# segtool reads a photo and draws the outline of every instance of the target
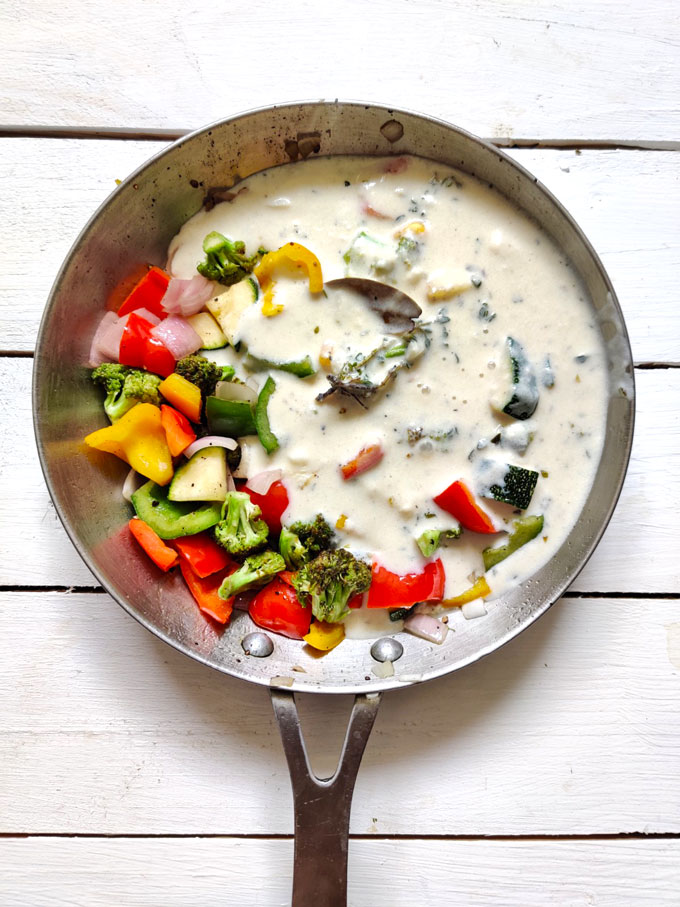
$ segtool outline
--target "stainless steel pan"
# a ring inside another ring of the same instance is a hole
[[[35,431],[43,470],[55,507],[75,547],[100,582],[129,613],[160,638],[191,657],[235,677],[269,686],[291,773],[295,802],[296,844],[293,905],[317,903],[332,907],[346,903],[347,832],[354,779],[383,692],[452,672],[499,648],[532,623],[559,597],[587,561],[608,522],[620,492],[630,453],[634,418],[633,364],[625,326],[612,286],[592,247],[568,213],[536,179],[497,149],[444,122],[409,112],[358,103],[318,102],[264,108],[211,125],[172,144],[129,177],[96,212],[79,237],[59,273],[46,308],[37,341],[33,393]],[[223,636],[205,622],[180,580],[171,575],[159,576],[123,530],[130,513],[120,494],[126,467],[113,457],[83,452],[82,437],[103,423],[100,394],[92,387],[86,367],[90,342],[109,291],[140,262],[164,263],[169,240],[201,206],[207,187],[228,186],[253,172],[311,155],[412,153],[455,167],[488,181],[541,224],[570,259],[588,289],[608,354],[609,400],[606,441],[593,488],[579,520],[555,558],[521,586],[490,605],[486,618],[464,623],[444,646],[432,646],[405,633],[397,677],[379,681],[371,672],[367,642],[349,640],[323,658],[303,658],[297,643],[277,636],[274,654],[264,660],[245,656],[240,640],[252,627],[246,614],[238,613]],[[340,766],[333,779],[319,781],[310,771],[292,692],[357,693]],[[305,674],[291,670],[304,659]]]

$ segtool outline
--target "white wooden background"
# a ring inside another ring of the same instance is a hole
[[[680,169],[678,14],[674,2],[455,0],[295,0],[234,6],[171,0],[75,0],[61,5],[32,0],[0,0],[0,533],[0,907],[284,905],[290,892],[292,811],[286,770],[266,691],[210,672],[158,642],[116,607],[79,560],[58,523],[40,475],[30,421],[30,377],[35,334],[52,278],[83,222],[124,176],[180,131],[265,103],[315,97],[362,99],[423,110],[497,141],[548,185],[575,215],[604,259],[625,310],[637,365],[638,417],[632,463],[619,507],[597,552],[564,600],[510,646],[456,675],[386,697],[368,746],[353,804],[349,902],[358,907],[457,905],[476,907],[667,907],[680,905],[680,311],[678,300]],[[330,769],[349,705],[347,699],[310,698],[302,703],[317,769]]]

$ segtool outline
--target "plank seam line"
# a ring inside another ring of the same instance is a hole
[[[669,840],[680,841],[680,834],[673,832],[623,832],[619,833],[592,833],[564,835],[554,834],[522,835],[498,835],[378,834],[349,834],[351,841],[442,841],[482,842],[486,841],[511,842],[517,841],[546,842],[603,841],[634,840]],[[294,841],[294,835],[290,833],[210,833],[206,834],[174,833],[135,833],[125,834],[89,832],[82,833],[72,832],[63,833],[55,832],[19,833],[1,832],[0,840],[39,838],[79,839],[136,840],[157,840],[168,839],[175,840],[198,839],[279,840]]]
[[[100,586],[84,586],[48,585],[44,586],[38,585],[6,585],[0,584],[0,592],[14,593],[55,592],[71,594],[106,594],[106,590]]]
[[[661,592],[629,591],[624,592],[567,590],[559,597],[567,599],[605,599],[628,600],[680,600],[680,592]],[[54,593],[77,594],[108,594],[106,589],[100,586],[89,586],[0,584],[0,593]]]
[[[634,599],[657,600],[676,600],[680,599],[680,593],[676,591],[670,592],[631,592],[597,591],[592,592],[576,590],[568,590],[562,594],[561,598],[574,599],[586,598],[605,599],[609,598],[614,599]]]
[[[34,125],[0,124],[0,138],[55,138],[155,141],[174,141],[188,134],[191,129],[115,127],[62,127]],[[568,138],[564,139],[550,138],[524,138],[496,136],[482,139],[497,147],[510,149],[603,150],[633,150],[676,151],[680,150],[680,141],[651,139],[645,140]]]
[[[624,592],[610,591],[593,591],[567,590],[559,598],[572,599],[605,599],[628,600],[680,600],[680,592],[675,591],[667,592],[629,591]],[[100,586],[56,585],[0,584],[0,593],[38,593],[93,594],[108,594],[106,589]]]

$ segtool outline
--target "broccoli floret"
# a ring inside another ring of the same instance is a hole
[[[253,504],[248,494],[244,492],[231,491],[227,493],[222,510],[222,520],[215,526],[214,533],[216,541],[230,553],[234,555],[246,556],[256,551],[266,543],[269,531],[267,525],[261,518],[261,510],[257,505]]]
[[[416,542],[420,550],[424,557],[429,557],[433,555],[442,542],[446,539],[455,539],[461,536],[461,529],[458,527],[444,530],[438,529],[425,530],[417,539]]]
[[[198,387],[201,391],[203,398],[213,395],[218,382],[224,380],[231,380],[234,375],[234,369],[230,366],[219,366],[200,355],[192,354],[177,361],[174,371]]]
[[[286,562],[288,569],[295,570],[317,557],[321,552],[332,547],[334,538],[333,530],[321,514],[318,514],[312,523],[297,522],[288,527],[283,527],[279,538],[279,549]]]
[[[441,530],[435,529],[431,529],[423,532],[417,539],[417,545],[424,557],[430,557],[437,549],[439,547],[441,535]]]
[[[206,254],[206,260],[197,265],[198,272],[207,279],[217,281],[227,286],[237,283],[246,277],[252,272],[262,253],[262,249],[251,256],[246,255],[245,243],[241,241],[233,241],[218,232],[210,232],[203,241],[203,250]]]
[[[133,369],[114,363],[104,363],[93,370],[91,377],[94,382],[104,387],[107,395],[104,402],[104,409],[111,422],[117,421],[137,403],[150,403],[160,407],[161,400],[158,388],[162,379],[155,374],[137,369]]]
[[[224,579],[218,591],[219,598],[227,599],[239,593],[265,585],[278,573],[285,569],[285,562],[279,553],[268,550],[247,558],[239,569]]]
[[[312,612],[317,619],[329,622],[338,622],[348,613],[348,603],[351,597],[368,589],[371,581],[371,568],[354,557],[348,550],[340,548],[323,552],[316,558],[301,568],[292,581],[302,603],[311,603]]]

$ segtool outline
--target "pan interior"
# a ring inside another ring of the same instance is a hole
[[[447,124],[412,113],[363,104],[317,102],[267,108],[221,122],[185,137],[156,156],[125,181],[93,216],[71,250],[52,289],[37,342],[34,376],[34,422],[42,466],[55,506],[76,548],[102,584],[129,613],[171,645],[218,670],[263,684],[281,684],[302,691],[369,693],[439,676],[473,662],[514,637],[549,607],[583,567],[607,524],[621,488],[630,452],[634,415],[633,363],[623,318],[606,273],[581,231],[555,199],[529,174],[496,149]],[[91,339],[111,289],[141,261],[163,265],[169,242],[184,222],[201,207],[207,187],[230,186],[249,174],[311,155],[386,155],[394,152],[421,156],[459,169],[492,184],[513,203],[528,213],[565,253],[587,289],[607,352],[609,375],[606,440],[594,484],[580,518],[556,556],[527,582],[487,605],[487,617],[467,622],[457,611],[449,618],[454,631],[440,647],[401,633],[404,650],[395,678],[377,679],[367,641],[349,640],[323,657],[313,657],[300,643],[277,636],[274,654],[262,660],[244,655],[240,639],[254,627],[245,613],[236,613],[228,630],[222,634],[204,620],[182,582],[174,575],[160,575],[130,539],[126,527],[130,514],[120,490],[128,467],[112,457],[83,449],[82,438],[102,423],[101,401],[85,367]]]

